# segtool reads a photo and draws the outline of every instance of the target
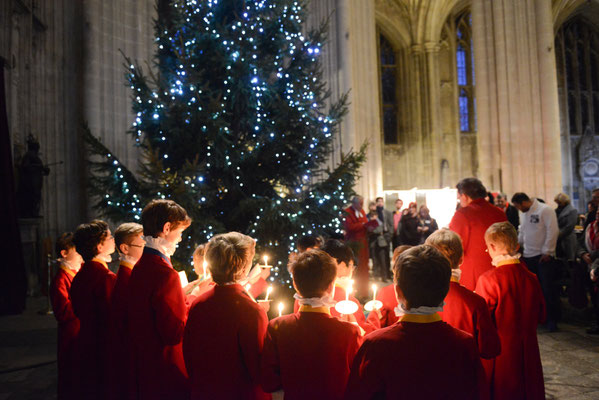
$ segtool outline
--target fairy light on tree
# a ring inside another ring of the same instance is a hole
[[[275,261],[272,279],[288,285],[290,280],[285,266],[288,254],[298,237],[309,232],[325,234],[341,233],[341,210],[351,196],[359,167],[364,160],[365,148],[343,155],[333,170],[326,167],[340,122],[346,111],[346,96],[327,106],[330,94],[323,83],[319,58],[325,38],[326,25],[305,33],[302,26],[307,17],[303,1],[283,0],[246,0],[172,1],[160,0],[158,4],[158,17],[155,28],[156,42],[155,68],[148,72],[126,57],[127,78],[132,95],[132,107],[135,118],[129,131],[143,151],[143,161],[135,172],[131,171],[87,130],[86,138],[93,155],[91,188],[97,199],[96,208],[115,221],[138,219],[144,205],[152,198],[161,197],[174,200],[186,208],[193,220],[173,258],[178,267],[188,267],[194,247],[220,232],[239,231],[257,238],[258,255],[267,249]]]

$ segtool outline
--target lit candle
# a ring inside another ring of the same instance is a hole
[[[204,279],[207,279],[207,262],[205,261],[203,261],[203,275]]]
[[[268,256],[266,255],[265,254],[263,258],[264,260],[264,265],[267,266],[268,266]]]
[[[373,301],[377,300],[376,299],[377,285],[375,284],[372,285],[373,293]]]
[[[282,312],[284,308],[284,305],[281,301],[278,305],[279,317],[283,316],[282,315]]]
[[[349,282],[349,287],[347,288],[346,295],[346,301],[350,300],[349,299],[349,296],[352,291],[353,282],[355,281],[351,280]]]
[[[272,286],[269,286],[267,289],[265,300],[266,301],[268,301],[269,296],[272,291]]]

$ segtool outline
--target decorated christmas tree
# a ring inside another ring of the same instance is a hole
[[[330,169],[333,138],[346,111],[346,96],[331,104],[321,72],[319,57],[325,38],[326,24],[308,32],[305,28],[306,11],[304,2],[295,0],[159,0],[155,30],[157,51],[153,68],[144,70],[127,58],[127,78],[131,89],[135,119],[129,132],[142,150],[142,159],[135,171],[122,164],[119,159],[86,129],[87,142],[93,154],[91,187],[97,201],[94,206],[114,222],[138,220],[144,206],[149,200],[159,197],[175,200],[187,210],[193,221],[173,259],[179,268],[189,268],[194,247],[220,232],[239,231],[257,239],[257,255],[267,254],[276,261],[272,279],[289,285],[286,265],[288,253],[293,250],[296,239],[303,234],[341,234],[341,211],[351,195],[359,166],[364,160],[364,148],[345,154]]]

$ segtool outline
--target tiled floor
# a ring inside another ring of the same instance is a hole
[[[0,317],[0,400],[54,399],[56,390],[56,365],[55,361],[56,325],[53,316],[40,315],[36,312],[45,309],[45,298],[40,298],[29,299],[28,310],[21,316]],[[568,318],[569,323],[561,323],[559,332],[551,333],[539,332],[539,341],[545,377],[547,399],[599,399],[599,336],[588,336],[579,318]],[[275,399],[282,398],[279,394]]]

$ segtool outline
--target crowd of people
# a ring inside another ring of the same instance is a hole
[[[560,306],[553,301],[555,276],[552,268],[558,241],[566,254],[581,258],[590,265],[591,277],[599,276],[599,218],[594,214],[586,216],[585,253],[571,239],[572,208],[566,196],[557,196],[558,211],[521,192],[493,206],[482,183],[474,178],[466,178],[457,184],[459,206],[447,229],[439,229],[425,206],[409,205],[406,210],[398,199],[394,213],[384,210],[384,200],[378,197],[365,214],[362,197],[356,197],[344,213],[346,240],[327,239],[308,234],[300,239],[288,265],[296,292],[294,312],[268,320],[268,266],[254,265],[255,240],[235,231],[215,236],[194,251],[194,268],[199,278],[185,285],[169,260],[191,221],[183,208],[171,200],[153,200],[143,210],[140,223],[123,223],[112,234],[107,223],[96,220],[81,225],[72,233],[64,233],[55,244],[61,265],[51,285],[52,304],[58,323],[58,394],[60,399],[270,399],[272,392],[283,390],[286,399],[361,399],[392,398],[497,399],[544,399],[543,375],[537,339],[537,325],[547,320],[549,329],[556,328]],[[377,291],[376,300],[363,306],[358,299],[368,292],[369,252],[373,259],[374,275],[393,282]],[[121,260],[116,276],[107,266],[116,250]],[[350,314],[335,306],[345,301],[356,304]],[[518,222],[510,219],[509,206],[520,212]]]

